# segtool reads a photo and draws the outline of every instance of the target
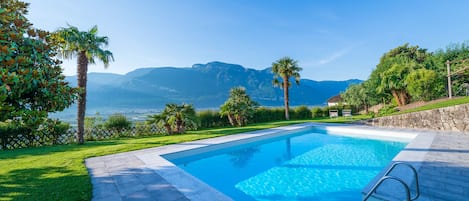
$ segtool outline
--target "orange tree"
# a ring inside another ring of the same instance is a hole
[[[60,66],[61,62],[55,58],[57,51],[57,47],[53,41],[51,35],[47,32],[33,27],[26,17],[28,4],[17,0],[2,0],[0,3],[0,74],[1,78],[0,83],[0,122],[11,122],[20,123],[32,131],[45,121],[49,112],[61,111],[71,105],[75,99],[76,89],[69,86],[65,79]]]

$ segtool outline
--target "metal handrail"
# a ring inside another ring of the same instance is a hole
[[[388,176],[394,168],[398,166],[399,165],[403,165],[411,169],[414,175],[415,182],[416,186],[416,193],[415,197],[411,198],[411,200],[416,200],[420,195],[419,186],[418,175],[416,169],[411,165],[407,163],[403,162],[396,162],[385,172],[384,176]]]
[[[393,179],[398,181],[402,184],[403,184],[406,189],[406,191],[408,198],[407,200],[410,201],[416,200],[420,195],[418,176],[416,169],[411,165],[407,163],[401,162],[396,162],[391,165],[391,166],[384,174],[382,178],[376,183],[363,200],[364,201],[368,199],[376,190],[383,181],[387,179]],[[414,177],[416,185],[416,193],[415,197],[411,198],[410,189],[409,185],[408,185],[401,179],[393,176],[389,176],[389,175],[395,167],[399,166],[400,165],[404,165],[409,168],[411,169],[414,174]]]
[[[410,195],[410,191],[409,187],[404,181],[399,178],[392,176],[383,176],[373,187],[369,193],[367,194],[363,200],[364,201],[368,200],[371,196],[376,190],[384,181],[388,179],[395,180],[402,184],[404,187],[405,188],[407,201],[411,201]]]

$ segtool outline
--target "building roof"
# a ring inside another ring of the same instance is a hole
[[[341,96],[339,95],[341,94],[334,96],[328,99],[327,102],[330,103],[336,103],[343,102],[343,100]]]

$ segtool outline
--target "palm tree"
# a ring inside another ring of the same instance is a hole
[[[112,52],[101,48],[108,45],[108,37],[102,37],[97,35],[98,30],[97,26],[92,27],[89,31],[79,31],[77,27],[71,26],[59,29],[56,33],[57,38],[61,42],[60,46],[61,50],[60,54],[63,58],[70,59],[77,56],[77,75],[78,87],[80,90],[78,97],[77,124],[78,124],[77,139],[79,144],[84,144],[84,120],[86,108],[86,88],[88,64],[95,64],[95,58],[103,62],[105,68],[107,68],[111,60],[114,60]]]
[[[167,133],[167,134],[171,135],[172,133],[172,129],[167,116],[165,116],[165,114],[161,113],[163,114],[157,114],[148,116],[147,123],[149,124],[153,124],[157,125],[162,126],[166,129]]]
[[[174,125],[175,124],[177,134],[178,133],[184,133],[187,127],[196,129],[197,127],[197,117],[196,112],[193,106],[189,104],[184,104],[180,105],[174,104],[167,104],[166,107],[163,112],[162,115],[166,117],[170,123]]]
[[[220,112],[221,116],[227,116],[231,125],[234,126],[243,126],[248,123],[248,119],[254,115],[255,110],[258,105],[258,103],[252,100],[246,92],[246,89],[243,87],[235,87],[230,90],[230,96],[220,108]]]
[[[274,86],[278,86],[284,90],[284,98],[285,112],[285,116],[286,120],[289,120],[289,87],[291,86],[290,79],[291,77],[295,78],[295,81],[298,86],[300,80],[300,76],[299,72],[303,69],[302,68],[298,66],[298,62],[288,57],[283,57],[272,64],[272,71],[274,74],[274,78],[273,82]],[[280,82],[279,78],[283,79]]]

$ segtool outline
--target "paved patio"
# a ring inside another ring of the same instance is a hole
[[[227,201],[232,199],[221,193],[192,176],[186,173],[165,159],[161,155],[173,153],[184,154],[186,150],[197,148],[202,151],[216,148],[222,143],[233,141],[244,143],[272,135],[283,135],[284,132],[309,127],[315,124],[303,124],[279,128],[202,140],[117,154],[86,159],[85,163],[91,176],[93,188],[93,201],[111,200],[166,201]],[[456,133],[426,132],[412,130],[411,132],[420,134],[395,158],[395,161],[407,161],[418,167],[421,192],[421,200],[450,200],[454,201],[465,200],[469,197],[469,136]],[[353,128],[375,130],[371,127],[342,125],[346,128]],[[393,129],[384,132],[393,132],[397,130]]]

